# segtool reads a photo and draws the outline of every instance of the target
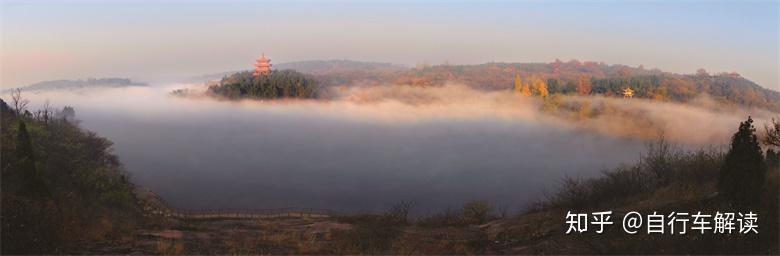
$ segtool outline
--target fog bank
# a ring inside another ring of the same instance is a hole
[[[43,93],[23,95],[37,105],[48,99],[53,106],[74,105],[82,126],[114,141],[114,148],[135,182],[156,192],[176,207],[194,209],[307,207],[351,211],[380,211],[401,200],[415,200],[423,212],[458,206],[468,200],[479,199],[518,208],[539,196],[542,188],[554,186],[556,180],[564,176],[591,176],[603,169],[635,161],[643,149],[644,141],[661,132],[673,141],[691,147],[725,144],[745,112],[718,112],[702,106],[620,99],[565,97],[557,100],[560,107],[545,110],[543,101],[506,92],[480,92],[456,85],[433,88],[418,88],[394,86],[350,89],[339,92],[335,99],[324,101],[220,101],[204,98],[181,98],[168,96],[166,92],[183,85],[111,89],[77,93]],[[588,107],[577,108],[584,113],[570,111],[571,105],[586,103]]]

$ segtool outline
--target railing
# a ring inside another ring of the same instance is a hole
[[[164,208],[158,210],[156,214],[162,214],[168,217],[176,218],[186,220],[199,220],[222,219],[258,219],[281,218],[291,217],[294,218],[324,218],[345,215],[336,211],[325,209],[303,208],[296,208],[256,209],[221,209],[199,210],[189,210],[179,209],[172,207],[164,200],[155,194],[153,195]]]
[[[180,219],[191,220],[226,219],[259,219],[282,218],[290,217],[295,218],[324,218],[341,215],[333,210],[305,208],[290,208],[268,209],[226,209],[204,210],[177,210],[169,208],[170,210],[166,214],[167,216]]]

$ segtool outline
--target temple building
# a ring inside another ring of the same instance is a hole
[[[263,52],[262,56],[257,59],[255,65],[255,70],[253,74],[255,76],[266,75],[270,73],[272,64],[270,62],[271,60],[266,58]]]
[[[633,98],[634,91],[629,87],[628,87],[624,89],[622,95],[623,93],[624,98]]]

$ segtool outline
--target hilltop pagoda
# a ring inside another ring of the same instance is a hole
[[[266,75],[270,73],[271,71],[272,64],[270,62],[271,60],[265,57],[264,53],[263,52],[262,56],[257,59],[255,65],[255,70],[253,74],[255,76]]]

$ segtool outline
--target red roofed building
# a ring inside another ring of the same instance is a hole
[[[266,58],[263,52],[262,56],[257,59],[255,65],[255,70],[253,74],[255,76],[266,75],[270,73],[272,64],[270,62],[271,60]]]

